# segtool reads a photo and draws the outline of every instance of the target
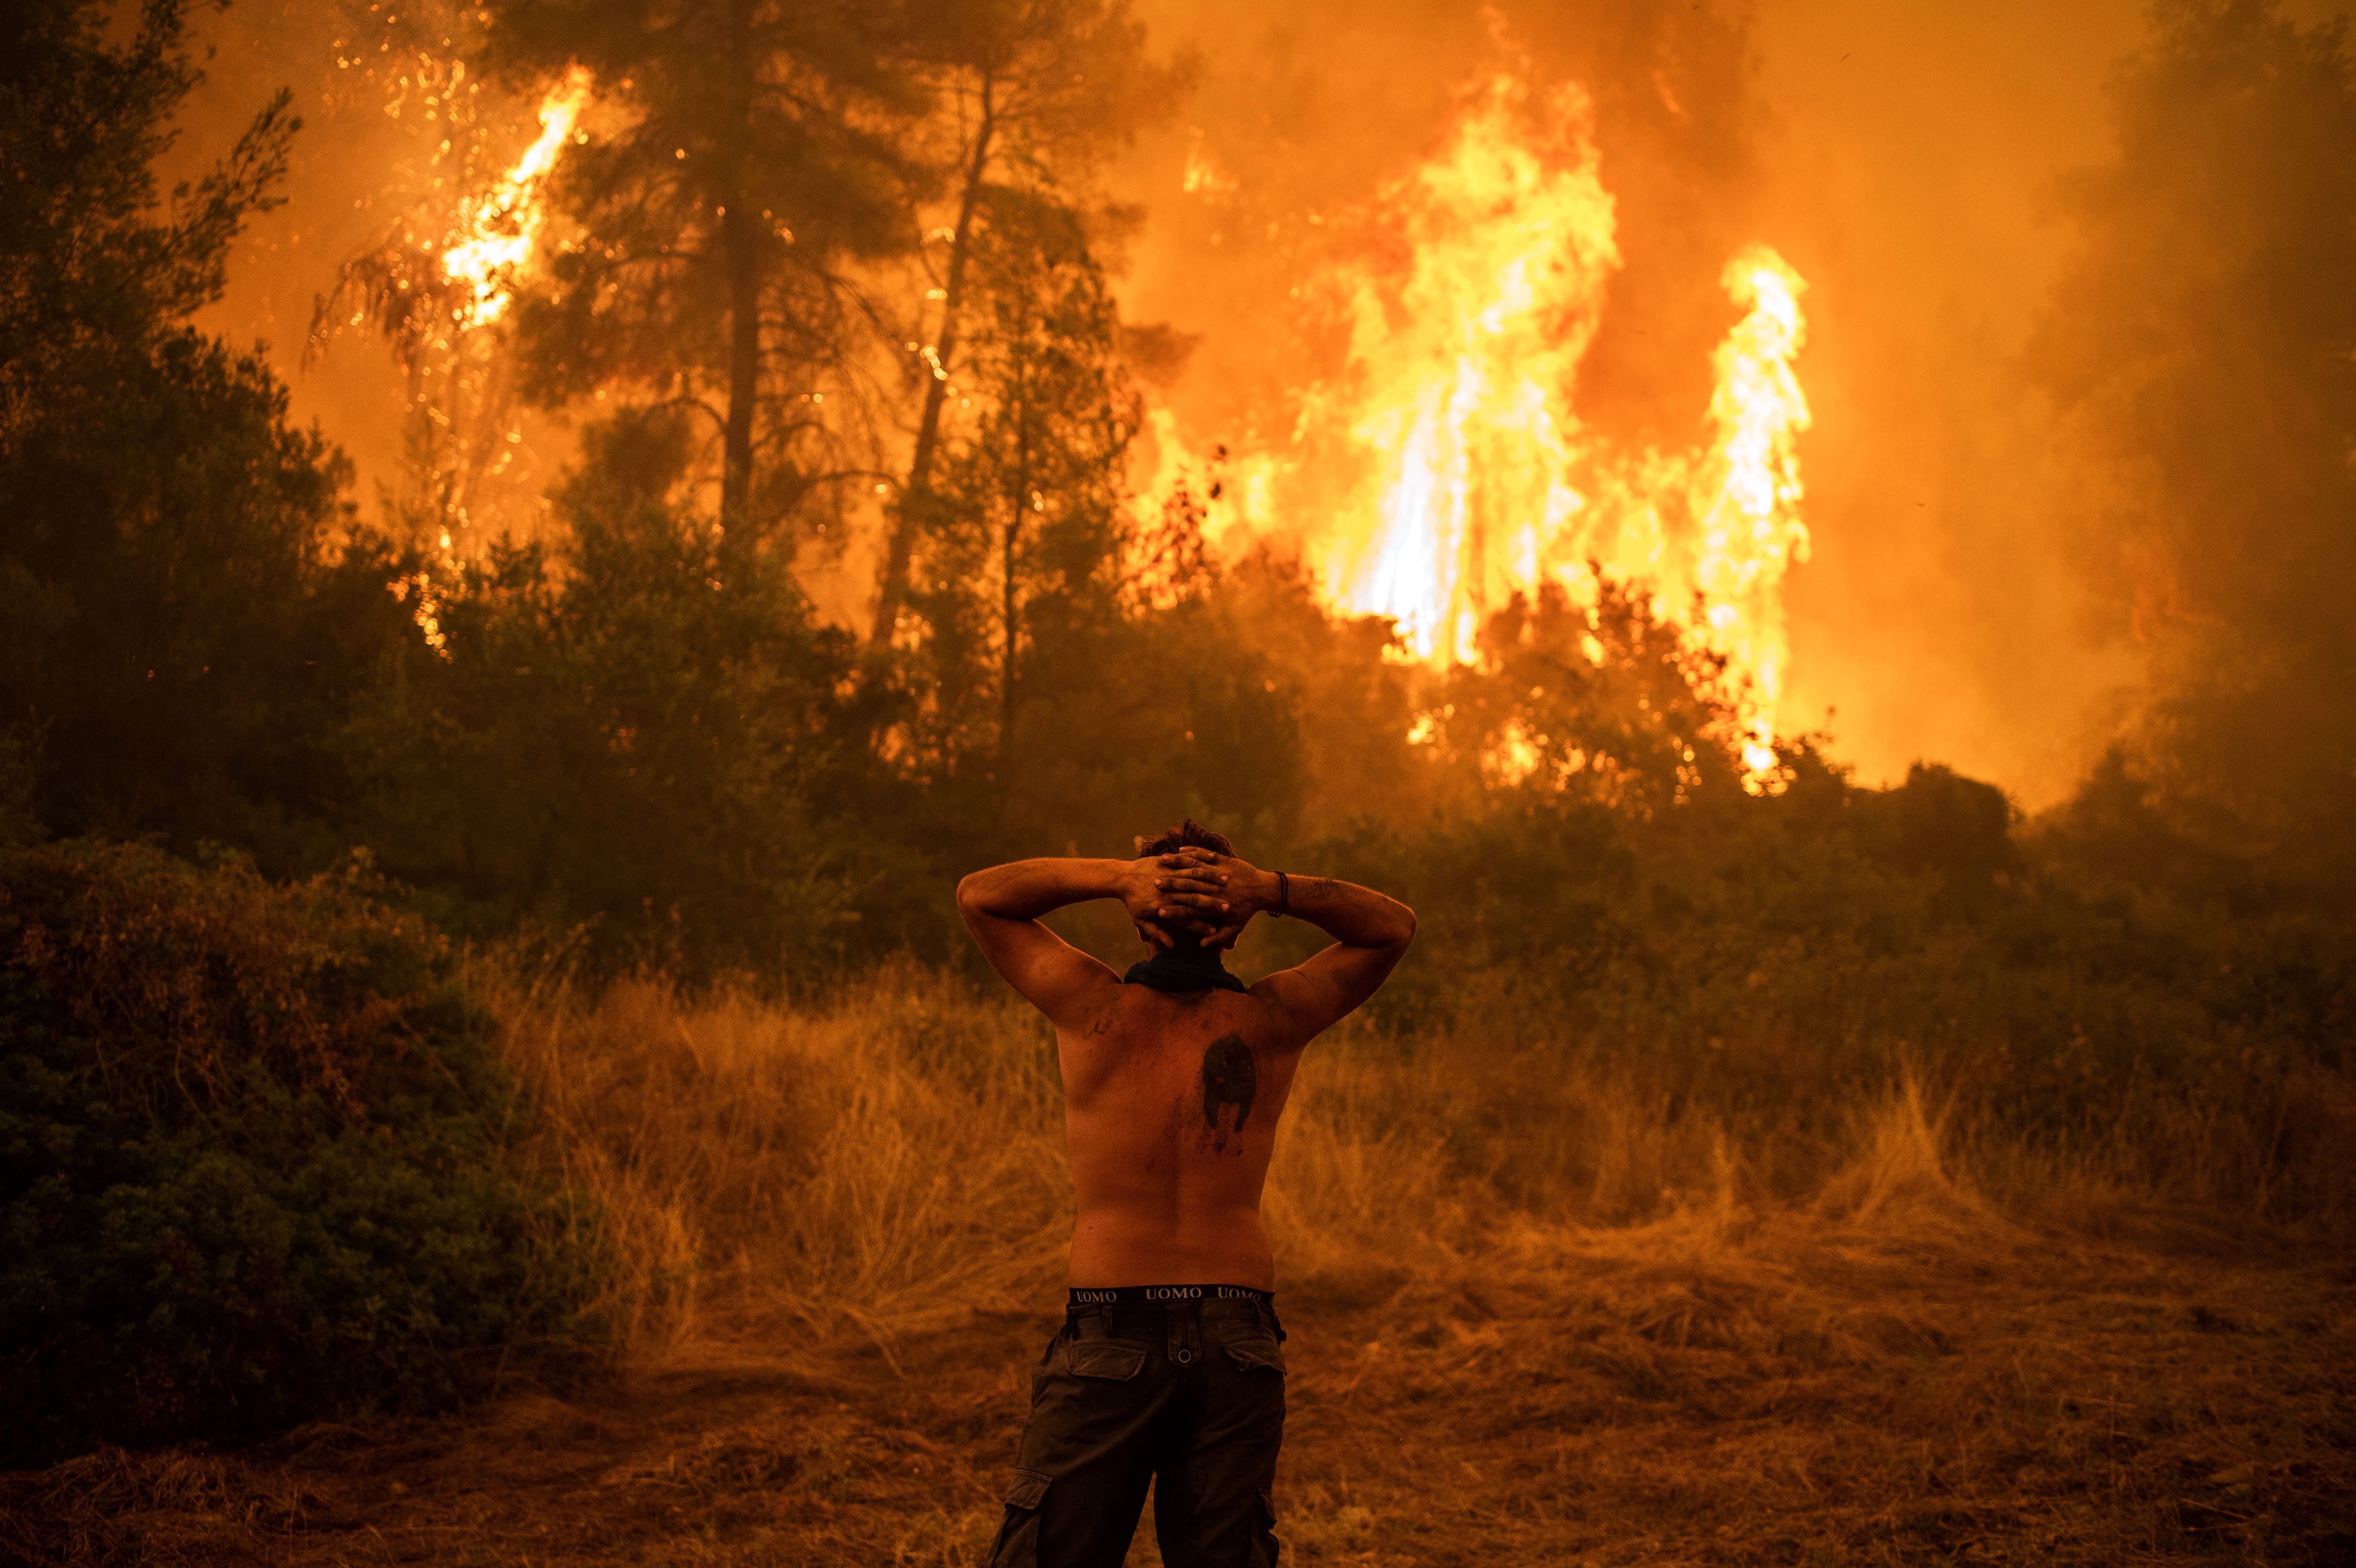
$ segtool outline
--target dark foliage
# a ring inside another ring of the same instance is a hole
[[[2179,824],[2322,883],[2346,883],[2356,852],[2356,619],[2347,613],[2356,570],[2356,481],[2347,458],[2356,419],[2356,299],[2339,283],[2356,268],[2356,229],[2342,216],[2356,200],[2356,84],[2342,20],[2305,29],[2264,0],[2163,0],[2149,47],[2125,65],[2114,83],[2117,156],[2077,177],[2067,193],[2083,240],[2033,347],[2030,363],[2066,414],[2065,439],[2103,482],[2090,487],[2081,540],[2091,582],[2119,632],[2131,633],[2151,663],[2152,694],[2138,748]]]
[[[697,980],[725,970],[780,978],[833,964],[848,936],[850,887],[862,848],[821,829],[828,802],[848,816],[863,755],[836,692],[850,672],[847,635],[816,626],[781,555],[729,549],[721,528],[668,499],[687,461],[682,421],[661,413],[628,416],[591,433],[588,460],[558,496],[555,547],[506,548],[434,591],[448,656],[415,646],[361,709],[348,745],[366,795],[355,827],[392,874],[417,887],[443,918],[466,932],[493,936],[524,926],[560,939],[572,934],[599,970],[647,964]]]
[[[1917,765],[1897,789],[1860,789],[1807,752],[1787,756],[1795,778],[1782,795],[1695,802],[1647,819],[1559,790],[1500,795],[1490,809],[1410,835],[1369,821],[1306,851],[1323,869],[1395,891],[1419,909],[1419,945],[1374,1006],[1402,1034],[1449,1023],[1493,1043],[1497,1038],[1619,1075],[1680,1114],[1832,1147],[1845,1133],[1844,1106],[1909,1076],[1929,1082],[1963,1123],[2056,1149],[2090,1147],[2114,1125],[2199,1113],[2238,1117],[2253,1129],[2234,1171],[2205,1173],[2211,1190],[2283,1218],[2345,1219],[2351,1196],[2339,1152],[2347,1129],[2306,1103],[2307,1074],[2343,1071],[2356,986],[2356,934],[2340,911],[2240,861],[2217,861],[2184,846],[2132,776],[2110,763],[2073,806],[2020,834],[2000,793],[1935,765]],[[2165,1149],[2144,1179],[2160,1191],[2202,1155]]]
[[[853,263],[903,253],[913,240],[905,187],[913,175],[897,135],[923,99],[896,54],[906,21],[898,6],[741,0],[498,0],[486,10],[488,63],[529,80],[579,64],[594,71],[623,124],[573,153],[556,180],[557,197],[584,235],[522,300],[517,317],[529,395],[561,407],[592,386],[620,385],[673,403],[701,403],[722,425],[722,511],[742,540],[820,517],[847,477],[873,477],[858,419],[862,351],[871,346],[875,307],[853,275]]]
[[[578,1336],[593,1268],[552,1198],[507,1174],[500,1153],[525,1114],[476,1013],[452,984],[444,944],[416,919],[391,914],[348,879],[273,888],[238,865],[204,871],[150,849],[64,845],[14,850],[0,861],[0,1403],[9,1410],[0,1464],[36,1463],[94,1443],[240,1436],[332,1411],[435,1408],[481,1382],[504,1349]]]
[[[284,392],[258,360],[189,330],[185,318],[219,294],[228,247],[248,215],[264,206],[294,125],[282,98],[264,111],[217,170],[157,214],[151,162],[169,141],[169,119],[194,80],[183,35],[184,5],[155,0],[127,43],[106,43],[102,5],[13,6],[0,24],[0,140],[8,176],[0,187],[0,584],[15,624],[0,653],[0,731],[30,774],[30,807],[54,833],[162,834],[185,846],[209,837],[247,845],[275,869],[322,864],[338,849],[322,820],[339,794],[339,768],[329,744],[345,704],[399,631],[398,609],[382,592],[391,552],[372,541],[332,547],[342,466],[319,436],[288,428]]]

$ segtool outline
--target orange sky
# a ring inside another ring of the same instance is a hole
[[[1878,782],[1928,756],[2002,783],[2031,806],[2056,797],[2103,739],[2136,670],[2132,651],[2092,646],[2049,498],[2056,453],[2012,366],[2071,240],[2054,204],[2059,176],[2105,152],[2104,78],[2142,31],[2134,0],[1896,5],[1885,0],[1765,0],[1750,17],[1748,69],[1697,9],[1501,5],[1505,32],[1539,79],[1582,72],[1595,91],[1604,182],[1622,200],[1628,256],[1580,392],[1601,420],[1665,436],[1707,398],[1707,347],[1728,325],[1716,269],[1740,241],[1771,243],[1807,279],[1810,345],[1799,367],[1816,420],[1802,448],[1815,558],[1787,581],[1794,661],[1786,723],[1834,710],[1835,752]],[[1280,309],[1287,270],[1315,263],[1294,238],[1312,208],[1347,208],[1435,144],[1456,86],[1498,50],[1478,7],[1439,0],[1382,7],[1317,0],[1275,8],[1237,0],[1141,0],[1156,43],[1196,48],[1205,67],[1199,96],[1116,171],[1116,188],[1148,209],[1123,287],[1126,313],[1204,335],[1185,379],[1166,396],[1203,434],[1221,437],[1267,412],[1272,389],[1303,368],[1270,360],[1267,323]],[[379,344],[347,339],[307,366],[300,358],[312,304],[339,261],[380,232],[419,174],[417,124],[388,121],[379,102],[329,101],[330,8],[287,0],[248,0],[219,26],[222,51],[194,109],[184,156],[220,145],[268,83],[293,81],[306,121],[286,205],[254,226],[211,324],[240,338],[266,337],[303,419],[315,419],[359,461],[364,505],[396,459],[401,391]],[[1180,184],[1190,149],[1233,147],[1254,232],[1233,233]]]

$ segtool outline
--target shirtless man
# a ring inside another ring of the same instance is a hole
[[[1261,871],[1236,857],[1227,839],[1188,820],[1139,848],[1136,860],[1032,859],[974,873],[958,886],[958,907],[988,961],[1055,1026],[1077,1208],[1066,1320],[1033,1377],[1033,1403],[991,1568],[1119,1568],[1153,1480],[1157,1539],[1170,1568],[1273,1568],[1278,1552],[1270,1495],[1284,1413],[1283,1331],[1273,1309],[1274,1266],[1258,1208],[1276,1130],[1303,1048],[1377,990],[1408,947],[1416,919],[1399,901],[1345,882]],[[1120,976],[1038,923],[1050,910],[1098,898],[1119,899],[1152,955]],[[1244,987],[1221,960],[1255,913],[1305,919],[1337,940],[1307,962]]]

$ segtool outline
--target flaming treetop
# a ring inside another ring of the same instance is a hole
[[[460,214],[459,229],[467,236],[444,252],[442,264],[449,279],[471,286],[472,297],[463,307],[465,327],[497,320],[509,307],[512,271],[531,258],[547,216],[540,187],[571,136],[592,84],[587,72],[576,68],[547,95],[538,114],[541,133],[497,187],[466,202]]]
[[[1440,663],[1472,658],[1479,624],[1512,597],[1557,581],[1580,604],[1594,604],[1597,573],[1650,584],[1656,611],[1686,624],[1690,640],[1726,659],[1754,787],[1772,787],[1774,706],[1783,688],[1788,650],[1779,590],[1790,565],[1807,558],[1795,441],[1810,416],[1792,365],[1804,340],[1801,278],[1768,247],[1749,246],[1730,261],[1721,281],[1744,315],[1717,350],[1708,441],[1691,451],[1625,450],[1584,425],[1572,403],[1579,368],[1602,319],[1609,283],[1620,265],[1613,199],[1602,182],[1587,95],[1572,85],[1541,97],[1502,73],[1479,85],[1438,153],[1383,192],[1383,208],[1408,257],[1403,265],[1357,262],[1323,281],[1349,303],[1351,343],[1347,375],[1307,392],[1292,451],[1239,454],[1215,532],[1296,536],[1335,603],[1394,619],[1416,656]],[[1351,461],[1304,461],[1310,445]]]

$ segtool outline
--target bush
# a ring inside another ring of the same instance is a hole
[[[2345,1176],[2347,1022],[2356,990],[2356,933],[2339,912],[2302,905],[2290,890],[2178,837],[2113,769],[2071,807],[2017,833],[2000,791],[1925,763],[1891,789],[1862,788],[1804,751],[1782,795],[1753,797],[1729,789],[1644,815],[1552,790],[1492,791],[1487,806],[1413,832],[1367,821],[1305,848],[1297,866],[1364,881],[1405,898],[1422,920],[1417,946],[1368,1009],[1375,1024],[1402,1039],[1476,1037],[1532,1052],[1528,1071],[1578,1083],[1599,1076],[1678,1114],[1705,1116],[1791,1178],[1777,1192],[1797,1197],[1822,1175],[1815,1151],[1837,1147],[1855,1106],[1917,1080],[1965,1124],[2009,1147],[2106,1152],[2121,1183],[2151,1195],[2283,1221],[2344,1226],[2356,1217],[2356,1186]],[[1242,955],[1247,970],[1305,957],[1318,935],[1288,923],[1254,932]]]
[[[54,845],[0,853],[0,1463],[32,1464],[91,1443],[240,1437],[333,1411],[433,1408],[462,1394],[504,1348],[583,1344],[594,1258],[550,1195],[511,1174],[501,1156],[526,1115],[480,1014],[454,985],[445,948],[422,923],[380,908],[357,876],[273,888],[241,865],[200,869],[149,848]]]
[[[687,428],[677,418],[622,418],[585,432],[586,460],[557,494],[550,545],[500,546],[436,589],[447,659],[416,641],[357,712],[345,748],[363,798],[350,829],[445,927],[465,935],[526,934],[573,944],[575,955],[606,974],[650,965],[699,979],[733,970],[798,981],[825,967],[851,933],[850,874],[868,839],[856,784],[867,771],[854,737],[843,736],[837,689],[851,669],[846,637],[817,623],[781,552],[754,549],[668,497],[687,464]]]

